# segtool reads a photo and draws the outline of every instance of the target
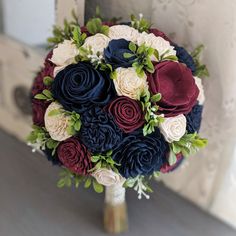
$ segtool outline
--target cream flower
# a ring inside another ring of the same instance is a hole
[[[113,25],[115,26],[111,26],[109,29],[108,37],[111,39],[120,39],[122,38],[136,43],[137,41],[137,39],[140,33],[135,29],[129,26],[125,25]]]
[[[117,78],[113,79],[116,91],[119,96],[126,96],[133,99],[138,100],[140,99],[140,94],[148,88],[147,80],[147,76],[145,74],[143,77],[139,77],[136,72],[134,68],[130,67],[131,68],[121,68],[121,67],[116,69],[117,74]]]
[[[175,51],[173,46],[171,46],[169,42],[161,37],[157,37],[152,33],[149,34],[145,32],[142,32],[139,36],[137,40],[138,47],[139,46],[143,44],[144,44],[149,47],[151,47],[155,49],[159,52],[159,55],[163,55],[168,49],[170,51],[164,55],[168,56],[171,55],[176,55],[176,51]]]
[[[199,77],[194,77],[195,81],[195,83],[197,86],[199,90],[199,94],[197,99],[199,103],[199,105],[203,105],[205,100],[204,89],[202,83],[202,79],[198,78]]]
[[[174,141],[179,141],[186,131],[186,117],[182,114],[179,115],[174,117],[165,118],[164,120],[165,121],[161,123],[159,128],[164,137],[166,141],[170,143]]]
[[[70,137],[72,136],[68,134],[67,130],[69,119],[69,117],[62,113],[55,115],[51,115],[50,117],[49,113],[54,110],[62,109],[62,106],[59,104],[55,102],[52,102],[48,107],[45,113],[44,119],[45,123],[45,127],[46,129],[49,133],[52,139],[56,140],[57,141],[62,141]]]
[[[85,43],[81,46],[87,49],[88,49],[90,46],[93,53],[93,54],[97,54],[99,51],[102,56],[103,54],[104,49],[108,46],[110,40],[107,36],[103,34],[98,33],[85,39]]]
[[[94,173],[93,171],[92,175],[97,181],[99,183],[105,186],[110,186],[118,184],[123,184],[125,180],[120,174],[118,174],[111,170],[104,168],[99,168],[101,169],[97,169]]]
[[[53,54],[50,60],[56,65],[55,69],[54,70],[54,76],[61,70],[65,68],[68,65],[75,63],[75,56],[77,56],[79,52],[75,44],[70,40],[64,40],[62,43],[58,44],[58,46],[57,47],[53,49]]]

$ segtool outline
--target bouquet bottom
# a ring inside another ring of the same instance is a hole
[[[121,184],[119,186],[119,184],[114,186],[108,187],[106,187],[105,193],[105,197],[104,218],[104,226],[105,230],[109,233],[120,233],[124,232],[128,230],[128,222],[127,211],[127,207],[125,199],[125,188],[123,188]]]

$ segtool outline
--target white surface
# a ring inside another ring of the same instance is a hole
[[[33,45],[42,44],[46,42],[46,38],[50,36],[51,34],[52,25],[54,24],[55,12],[54,8],[55,0],[2,0],[3,2],[4,29],[6,34],[12,37],[25,43]]]

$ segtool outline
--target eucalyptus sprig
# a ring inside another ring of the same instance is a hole
[[[125,183],[124,183],[123,187],[128,188],[133,188],[136,192],[137,190],[138,195],[138,199],[141,199],[143,195],[146,199],[149,199],[151,197],[146,193],[152,193],[153,191],[148,182],[145,178],[145,176],[140,175],[134,178],[130,178],[126,179]]]
[[[134,67],[138,76],[142,77],[145,75],[145,71],[149,71],[147,72],[152,73],[154,72],[154,66],[151,60],[151,58],[153,55],[158,58],[159,56],[158,51],[154,49],[143,44],[138,47],[137,45],[132,42],[129,43],[129,48],[132,53],[124,53],[123,56],[125,58],[134,58],[132,61],[132,67]]]
[[[48,114],[48,116],[54,116],[58,115],[63,114],[69,117],[68,125],[66,130],[69,135],[74,135],[79,131],[81,127],[81,123],[80,114],[79,114],[74,111],[70,112],[71,111],[67,111],[63,109],[58,108],[60,109],[55,109],[50,111]]]
[[[205,64],[202,64],[200,59],[202,51],[203,51],[204,47],[204,45],[200,45],[196,47],[191,54],[192,57],[194,61],[195,67],[196,65],[196,70],[194,74],[194,76],[201,77],[199,78],[205,77],[209,77],[209,72]]]
[[[118,172],[117,167],[118,166],[120,166],[120,164],[116,163],[112,158],[112,150],[111,150],[104,154],[100,154],[92,155],[91,160],[95,165],[94,168],[93,168],[89,171],[92,172],[98,169],[103,168],[111,169],[117,173]]]
[[[75,186],[73,187],[78,188],[82,183],[84,186],[84,188],[88,188],[91,186],[93,186],[94,190],[98,193],[104,192],[103,191],[103,186],[96,181],[93,177],[89,175],[85,176],[79,175],[72,172],[68,169],[66,168],[62,168],[61,172],[59,174],[59,179],[57,183],[57,187],[60,188],[66,187],[70,187]]]
[[[58,141],[52,139],[49,134],[46,130],[45,128],[34,125],[33,124],[32,129],[33,129],[27,138],[27,141],[29,145],[33,147],[33,151],[40,150],[45,150],[46,148],[51,149],[52,153],[52,156],[54,156],[56,149],[59,143]]]
[[[174,165],[175,164],[177,160],[176,158],[176,154],[181,153],[182,153],[184,157],[187,157],[194,154],[199,151],[199,149],[204,147],[207,145],[208,141],[207,139],[203,138],[201,138],[196,132],[192,134],[190,134],[186,133],[179,141],[175,141],[171,143],[170,144],[170,150],[169,163],[170,165]]]
[[[53,26],[53,36],[48,38],[47,40],[49,44],[53,47],[58,44],[62,42],[67,39],[68,40],[72,39],[73,37],[73,35],[74,29],[79,27],[78,17],[76,16],[75,11],[72,11],[72,19],[73,20],[69,21],[65,19],[63,27],[57,26]]]
[[[143,13],[142,15],[140,12],[139,17],[138,19],[135,15],[132,14],[130,18],[131,18],[131,26],[136,29],[140,32],[148,32],[149,28],[150,30],[151,24],[151,23],[143,17]]]
[[[145,113],[145,120],[146,122],[143,128],[143,135],[145,136],[155,131],[155,127],[159,126],[160,123],[164,121],[164,118],[161,116],[156,114],[158,110],[159,107],[156,104],[157,102],[161,100],[161,94],[159,93],[156,94],[151,96],[150,92],[149,91],[145,91],[145,93],[140,97],[142,97],[141,100],[142,108]]]
[[[102,20],[99,18],[93,18],[91,19],[87,22],[86,27],[90,34],[94,35],[98,33],[105,34],[103,35],[108,35],[109,30],[109,26],[105,25],[102,24]]]
[[[50,101],[54,101],[54,100],[53,96],[50,90],[46,89],[45,88],[42,92],[42,93],[37,94],[33,97],[36,99]]]

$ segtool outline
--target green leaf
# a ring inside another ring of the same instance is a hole
[[[50,86],[53,82],[53,78],[50,77],[50,76],[46,76],[43,78],[43,82],[46,86]]]
[[[51,91],[50,91],[46,89],[45,88],[42,92],[47,98],[51,99],[52,98],[52,94]]]
[[[129,48],[134,54],[136,52],[137,48],[136,44],[132,42],[130,42],[129,44]]]
[[[105,188],[94,179],[93,182],[93,187],[95,191],[95,192],[100,193],[102,193],[104,189]]]
[[[48,116],[55,116],[61,114],[61,110],[59,109],[53,109],[55,110],[51,110],[48,114]]]
[[[47,97],[45,95],[41,94],[37,94],[33,97],[36,99],[43,100],[47,100]]]
[[[74,129],[77,131],[79,131],[81,127],[81,121],[79,120],[77,120],[74,126]]]
[[[131,188],[134,187],[136,180],[136,178],[128,178],[127,180],[126,178],[125,184],[124,182],[123,187],[127,188],[127,187]]]
[[[151,101],[155,103],[161,100],[162,97],[160,93],[158,93],[156,94],[151,97]]]
[[[123,57],[127,59],[133,57],[135,55],[130,53],[125,52],[123,55]]]
[[[115,79],[117,78],[117,72],[116,71],[112,71],[110,74],[110,79],[114,80]]]
[[[86,179],[84,186],[85,188],[89,188],[91,186],[92,180],[90,177]]]
[[[171,150],[169,156],[168,161],[170,166],[174,165],[175,163],[176,165],[177,159],[177,158],[174,152],[172,151]]]
[[[57,187],[60,188],[64,187],[65,186],[65,182],[64,178],[62,179],[60,179],[57,183]]]

